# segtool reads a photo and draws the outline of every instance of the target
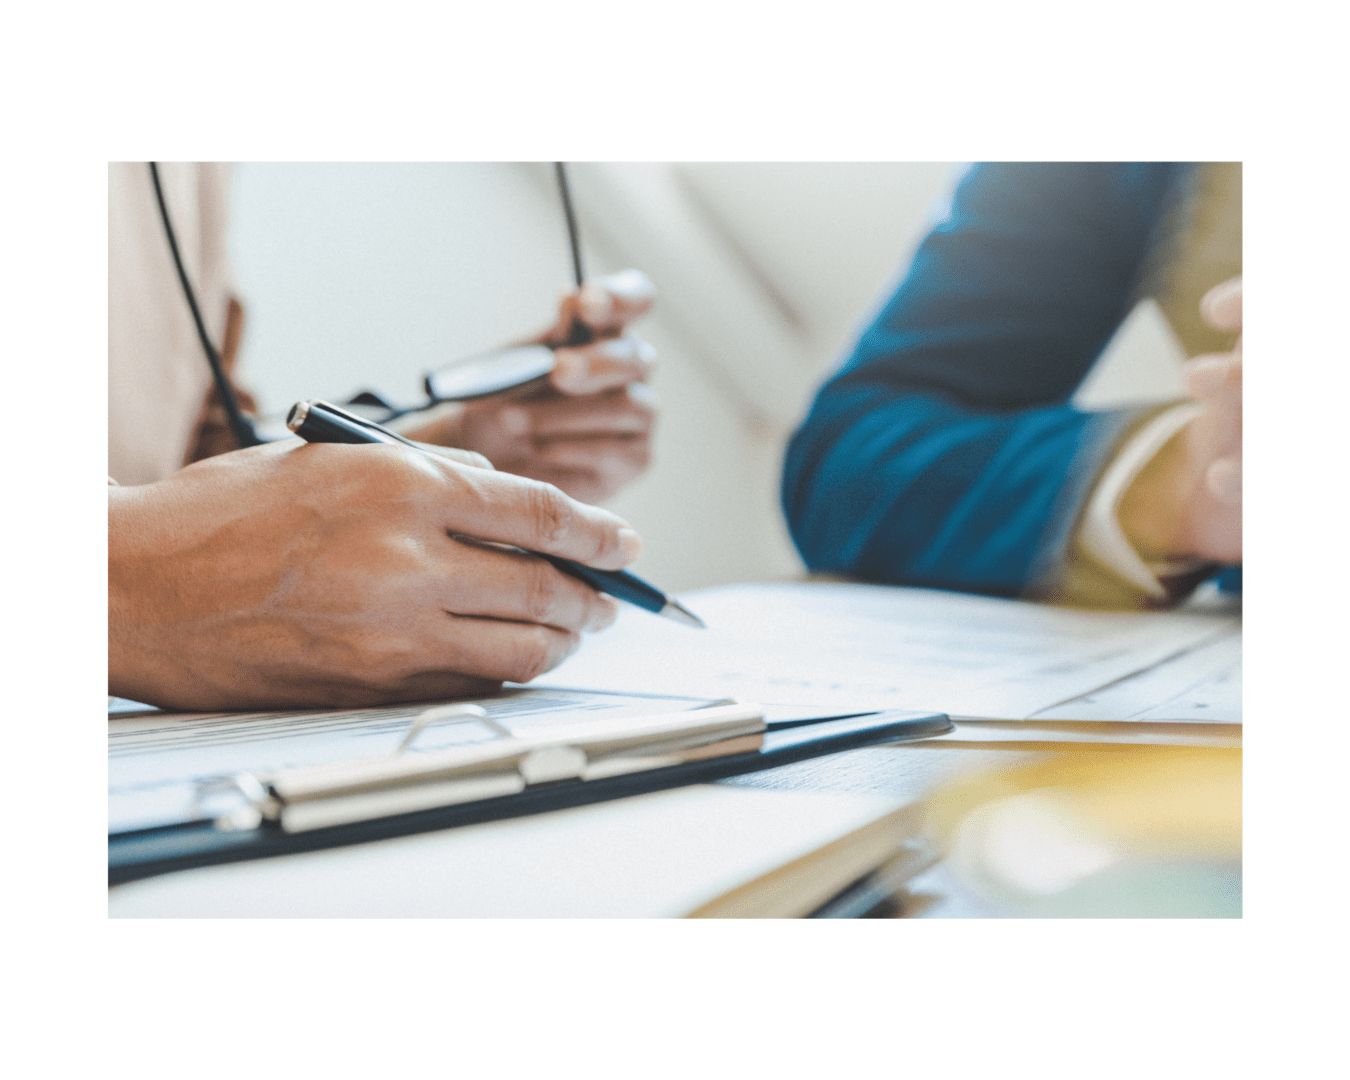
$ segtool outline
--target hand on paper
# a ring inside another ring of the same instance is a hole
[[[1138,550],[1157,558],[1179,559],[1196,557],[1224,562],[1242,561],[1242,343],[1240,334],[1231,352],[1197,357],[1185,364],[1184,375],[1188,391],[1204,410],[1176,435],[1140,473],[1122,500],[1119,520]],[[1242,327],[1242,281],[1237,277],[1212,289],[1201,302],[1202,313],[1215,328],[1240,331]]]
[[[576,502],[547,484],[474,466],[472,456],[449,450],[439,460],[394,446],[309,445],[290,440],[226,454],[192,465],[163,481],[140,487],[109,488],[109,693],[166,707],[193,710],[301,706],[352,706],[490,692],[503,680],[526,681],[557,665],[579,645],[579,631],[602,629],[615,619],[616,604],[537,557],[497,545],[512,545],[560,555],[600,568],[620,569],[640,552],[640,537],[612,513]]]
[[[656,399],[646,383],[656,350],[627,330],[631,322],[649,311],[655,294],[651,281],[638,270],[627,270],[598,280],[564,296],[556,324],[531,342],[555,347],[556,365],[547,386],[524,394],[509,393],[434,410],[420,427],[400,429],[407,438],[459,446],[484,454],[499,469],[551,483],[575,498],[594,503],[609,497],[642,472],[649,461],[649,440],[656,413]],[[578,322],[590,330],[595,340],[583,346],[565,346],[569,334]]]

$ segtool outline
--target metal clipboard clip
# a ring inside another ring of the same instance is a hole
[[[736,702],[639,717],[589,721],[553,728],[536,736],[516,736],[492,721],[481,707],[470,705],[437,706],[416,716],[399,748],[392,754],[261,773],[243,772],[223,780],[243,797],[245,805],[214,819],[218,830],[254,829],[266,820],[292,833],[516,794],[531,786],[562,781],[584,781],[667,766],[686,761],[757,750],[762,746],[766,726],[760,705]],[[475,717],[507,737],[418,754],[405,753],[420,732],[430,723],[456,716]]]

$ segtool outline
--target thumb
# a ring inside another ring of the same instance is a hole
[[[1217,285],[1207,292],[1200,302],[1201,313],[1208,322],[1217,329],[1226,330],[1240,330],[1242,326],[1242,278],[1239,276]]]

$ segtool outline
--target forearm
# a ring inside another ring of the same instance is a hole
[[[162,659],[141,640],[140,630],[147,604],[154,606],[154,583],[150,565],[136,554],[146,547],[150,532],[144,513],[144,491],[140,488],[110,486],[108,520],[108,691],[111,695],[138,700],[149,700],[166,679],[159,669]]]
[[[793,535],[809,567],[892,583],[940,587],[1015,596],[1032,589],[1067,549],[1072,526],[1103,460],[1130,419],[1130,413],[1083,413],[1063,405],[1000,414],[962,406],[947,398],[884,387],[853,387],[836,394],[827,389],[790,446],[785,471],[783,501]]]

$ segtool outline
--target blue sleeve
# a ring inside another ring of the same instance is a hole
[[[825,384],[787,450],[782,496],[793,538],[809,567],[879,581],[1013,595],[1023,592],[1066,546],[1071,525],[1105,459],[1134,413],[1082,413],[1067,402],[1124,316],[1174,173],[1176,164],[993,164],[972,169],[956,190],[950,215],[923,242],[906,277],[838,373]]]

